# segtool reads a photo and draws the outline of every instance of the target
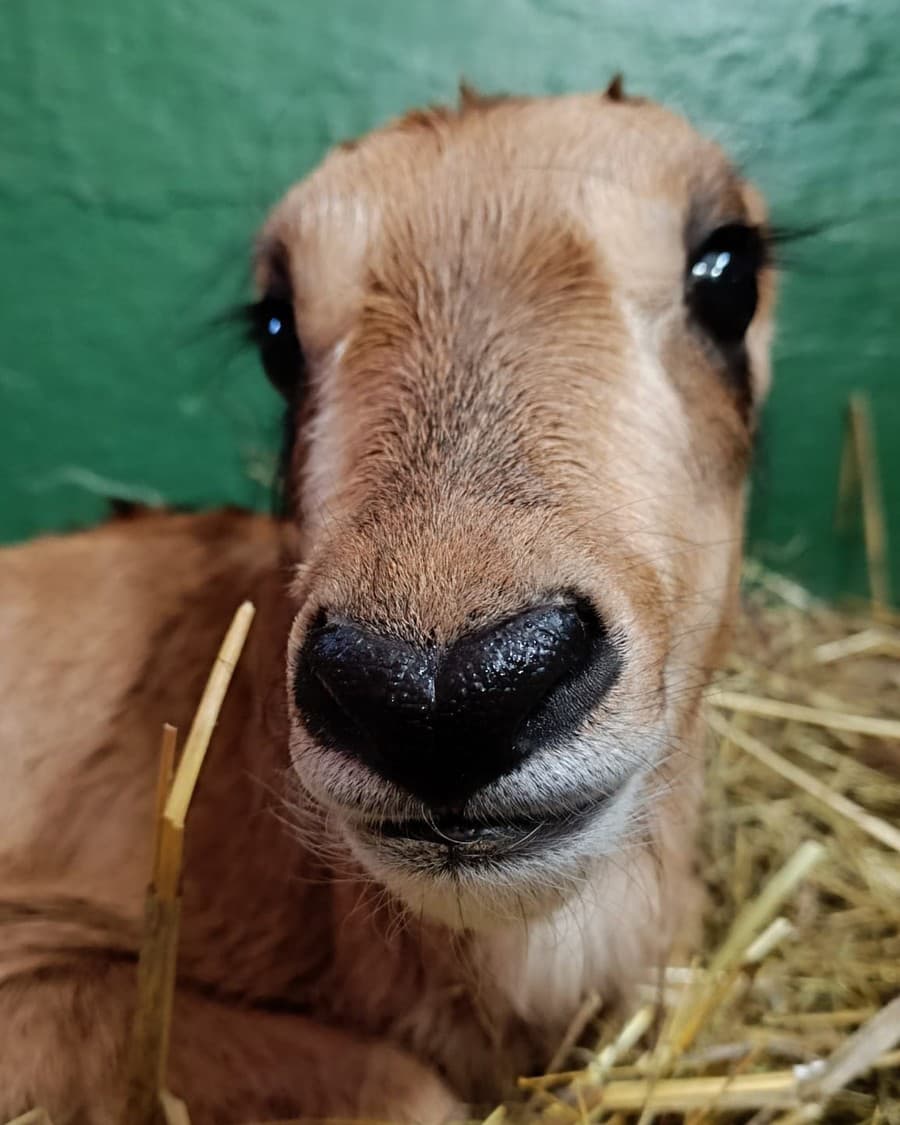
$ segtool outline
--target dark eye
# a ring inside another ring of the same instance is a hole
[[[765,243],[758,229],[741,224],[729,224],[718,228],[709,235],[689,259],[686,281],[686,301],[693,315],[718,343],[725,346],[737,344],[743,337],[755,313],[758,297],[758,274],[764,262]]]
[[[273,295],[267,295],[247,309],[248,330],[253,343],[257,346],[265,372],[275,388],[285,395],[293,393],[303,373],[304,362],[302,350],[296,333],[293,308],[290,301]]]

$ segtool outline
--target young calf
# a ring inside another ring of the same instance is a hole
[[[259,609],[191,809],[170,1083],[200,1125],[299,1115],[366,1115],[433,1123],[501,1095],[518,1073],[543,1066],[583,995],[597,989],[610,1007],[667,954],[678,922],[693,911],[690,840],[701,764],[699,699],[728,635],[740,559],[744,485],[756,410],[766,388],[773,284],[762,203],[716,148],[671,112],[622,94],[616,82],[606,94],[534,100],[464,97],[461,109],[418,112],[334,153],[275,209],[259,239],[252,324],[268,374],[287,399],[286,508],[282,521],[229,511],[199,515],[141,513],[81,535],[44,539],[0,554],[0,726],[4,773],[0,813],[0,1119],[43,1103],[58,1125],[119,1123],[143,894],[148,873],[159,726],[165,719],[186,730],[218,643],[238,602],[250,597]]]

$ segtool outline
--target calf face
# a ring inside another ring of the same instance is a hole
[[[741,544],[744,484],[756,407],[767,386],[772,282],[762,204],[718,150],[677,116],[612,88],[607,94],[541,100],[465,98],[462,109],[419,112],[334,153],[275,209],[260,238],[257,273],[261,300],[252,310],[268,372],[287,397],[290,434],[285,485],[296,536],[295,618],[287,656],[292,761],[307,803],[367,869],[411,906],[452,923],[479,926],[513,911],[549,911],[609,862],[627,862],[628,847],[649,830],[690,754],[700,692],[717,659],[733,604]]]

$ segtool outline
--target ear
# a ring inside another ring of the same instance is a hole
[[[609,100],[615,102],[625,101],[626,97],[624,90],[624,80],[621,72],[617,72],[610,81],[603,95]]]
[[[472,111],[480,109],[489,109],[496,105],[514,102],[521,99],[502,93],[494,94],[482,94],[472,85],[463,78],[459,84],[459,112],[463,114]]]
[[[458,94],[459,109],[463,112],[476,107],[480,104],[482,98],[477,89],[464,78],[459,81]]]

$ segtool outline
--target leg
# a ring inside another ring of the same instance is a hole
[[[411,1057],[386,1044],[367,1041],[300,1017],[241,1009],[182,992],[176,1000],[172,1031],[170,1089],[188,1105],[192,1125],[244,1125],[294,1117],[365,1117],[431,1125],[439,1125],[455,1114],[458,1104],[444,1082]],[[120,1125],[124,1094],[124,1063],[134,995],[134,966],[116,964],[27,976],[0,985],[0,1122],[41,1104],[48,1110],[55,1125]]]

